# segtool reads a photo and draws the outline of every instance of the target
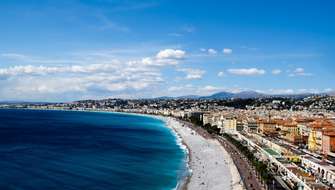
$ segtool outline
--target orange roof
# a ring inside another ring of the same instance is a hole
[[[295,121],[299,123],[307,123],[312,122],[315,120],[312,118],[296,118]]]
[[[324,130],[323,135],[335,137],[335,131],[325,131]]]
[[[330,128],[335,128],[335,124],[331,121],[326,119],[318,119],[311,123],[310,124],[309,126],[313,128],[317,128],[322,129],[327,128],[325,129]]]

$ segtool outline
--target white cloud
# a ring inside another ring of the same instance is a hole
[[[200,79],[202,78],[205,73],[205,71],[204,70],[189,68],[182,68],[184,69],[179,69],[176,71],[180,71],[186,73],[186,75],[185,79],[189,80]]]
[[[176,96],[191,95],[201,95],[199,96],[206,95],[213,94],[213,93],[225,90],[223,87],[214,86],[210,85],[201,86],[197,86],[190,84],[185,84],[187,85],[173,86],[172,86],[168,88],[168,92],[171,93]]]
[[[313,76],[313,74],[311,73],[306,73],[304,68],[296,68],[294,71],[289,74],[290,77],[299,76]]]
[[[221,86],[209,85],[200,85],[198,86],[190,84],[186,84],[188,85],[184,85],[172,86],[168,88],[168,94],[172,94],[173,96],[192,95],[199,95],[201,96],[210,95],[214,93],[225,91],[225,92],[229,92],[236,93],[247,90],[252,90],[250,89],[242,89],[237,87],[233,88],[226,88]]]
[[[157,53],[156,58],[159,59],[181,59],[185,58],[186,52],[182,50],[174,49],[164,49],[166,50],[162,50]]]
[[[77,64],[71,65],[67,64],[45,65],[26,64],[0,68],[0,83],[1,87],[0,96],[1,100],[10,98],[27,100],[28,99],[40,100],[51,99],[63,99],[67,97],[71,99],[80,99],[83,97],[93,97],[98,98],[102,96],[108,96],[120,94],[145,94],[148,88],[152,89],[156,88],[164,82],[161,72],[162,66],[173,63],[173,61],[178,62],[181,56],[176,55],[174,59],[157,59],[156,56],[152,57],[148,57],[135,61],[122,61],[113,59],[109,56],[100,56],[100,54],[92,57],[84,57],[79,61],[86,64]],[[9,57],[22,58],[26,58],[26,56],[6,55]],[[143,93],[138,93],[139,90]]]
[[[41,66],[43,65],[38,66],[30,65],[19,66],[15,66],[7,68],[1,68],[0,71],[0,76],[5,77],[7,77],[19,75],[42,75],[60,73],[92,73],[101,72],[105,73],[112,72],[118,68],[118,64],[120,64],[120,63],[116,61],[109,64],[98,64],[84,65],[62,66],[55,67]]]
[[[146,65],[152,65],[153,63],[153,59],[150,57],[144,57],[146,58],[142,58],[141,62]]]
[[[216,53],[218,53],[216,49],[210,48],[209,49],[201,48],[200,51],[205,53],[211,56],[214,56],[218,54]]]
[[[206,85],[208,86],[204,86],[202,89],[207,92],[215,92],[221,90],[222,88],[210,85]]]
[[[297,73],[304,73],[304,69],[302,68],[296,68],[294,72]]]
[[[223,71],[221,71],[216,75],[219,77],[223,77],[225,75]]]
[[[141,58],[132,59],[127,57],[120,59],[116,59],[115,55],[122,56],[122,53],[111,51],[99,51],[83,53],[72,53],[65,56],[68,59],[53,59],[42,57],[36,57],[13,53],[8,53],[0,54],[1,58],[13,60],[20,64],[0,68],[0,84],[1,88],[0,95],[1,99],[44,100],[82,99],[84,97],[92,97],[96,98],[105,97],[119,97],[132,96],[137,97],[156,96],[151,90],[161,88],[161,85],[165,82],[161,72],[164,66],[175,65],[179,64],[186,57],[186,52],[179,49],[164,49],[153,55]],[[205,72],[198,69],[188,69],[184,70],[186,79],[200,79]],[[130,54],[135,52],[126,52],[126,57]]]
[[[285,89],[269,89],[264,91],[260,91],[260,92],[268,94],[273,94],[277,95],[284,94],[294,94],[311,93],[319,93],[323,92],[318,89],[312,89],[314,88],[307,89],[303,88],[297,89],[285,88],[287,89],[283,88]],[[322,91],[325,92],[327,91]]]
[[[208,54],[212,55],[216,55],[217,53],[218,52],[214,49],[210,48],[209,50],[208,48]]]
[[[281,73],[282,71],[279,69],[274,69],[273,71],[272,69],[272,74],[275,75],[277,75]]]
[[[242,68],[240,69],[228,69],[228,73],[236,75],[247,76],[257,76],[262,75],[266,73],[266,71],[262,69],[252,68]]]
[[[56,99],[64,98],[69,94],[70,98],[81,99],[82,96],[89,96],[97,98],[102,96],[113,95],[123,92],[127,92],[131,94],[137,91],[144,91],[150,87],[151,89],[164,82],[159,71],[155,70],[151,71],[150,70],[126,68],[123,69],[119,68],[117,70],[104,73],[100,72],[80,73],[60,73],[56,75],[28,75],[11,77],[10,80],[0,80],[0,82],[2,89],[0,93],[0,97],[12,97],[26,99],[42,99],[54,97]]]
[[[276,95],[281,94],[293,94],[296,92],[292,89],[270,89],[266,91],[263,93],[274,94],[278,94]]]
[[[223,54],[227,55],[232,54],[233,50],[229,48],[225,48],[222,50]]]
[[[131,64],[136,65],[156,66],[176,65],[180,63],[180,61],[184,59],[186,55],[186,52],[182,50],[169,49],[165,49],[160,51],[153,57],[145,57],[139,60],[134,60],[130,61]]]

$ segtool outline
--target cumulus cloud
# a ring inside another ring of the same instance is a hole
[[[314,74],[310,73],[306,73],[304,68],[296,68],[294,71],[289,74],[290,77],[299,76],[311,76]]]
[[[228,73],[235,75],[248,76],[256,76],[263,75],[267,72],[266,71],[262,69],[252,68],[241,68],[239,69],[228,69]]]
[[[134,63],[148,65],[156,66],[175,65],[179,64],[179,62],[185,58],[186,54],[186,52],[182,50],[176,49],[165,49],[158,52],[155,57],[146,57],[141,60],[139,60],[131,61]]]
[[[201,48],[200,51],[212,56],[219,54],[218,53],[216,49],[210,48],[209,49]]]
[[[281,73],[282,71],[279,69],[274,69],[273,71],[272,69],[272,74],[275,75],[277,75]]]
[[[330,92],[334,90],[331,88],[327,88],[323,90],[326,92]]]
[[[223,77],[225,75],[223,71],[221,71],[216,75],[219,77]]]
[[[179,62],[185,58],[186,52],[182,50],[167,49],[159,51],[154,57],[145,57],[139,60],[132,60],[131,63],[133,64],[151,66],[158,66],[175,65],[179,64]]]
[[[264,91],[260,91],[263,93],[272,94],[277,94],[275,95],[282,94],[293,94],[310,93],[319,93],[323,92],[318,89],[312,89],[314,88],[307,89],[303,88],[297,89],[286,88],[288,89],[269,89]],[[325,92],[327,91],[322,91]]]
[[[25,64],[0,68],[0,84],[2,88],[0,94],[0,98],[5,99],[12,97],[24,99],[41,99],[48,98],[63,99],[67,94],[71,98],[79,99],[83,97],[96,97],[107,96],[121,94],[138,94],[142,95],[146,93],[146,89],[152,89],[156,88],[164,82],[161,71],[165,65],[177,64],[184,58],[185,52],[181,50],[167,50],[163,50],[151,57],[145,57],[141,59],[128,61],[113,59],[109,56],[101,56],[100,54],[89,57],[83,57],[79,60],[81,64],[37,64]],[[201,72],[189,70],[186,79],[193,79],[201,77]],[[11,54],[5,56],[17,59],[23,59],[27,60],[26,56],[22,56]],[[140,91],[144,93],[137,93]],[[27,63],[22,60],[21,62]]]
[[[222,50],[223,54],[227,55],[232,54],[233,50],[229,48],[225,48]]]
[[[163,49],[156,54],[140,58],[133,59],[129,58],[118,59],[114,58],[116,54],[111,51],[99,51],[84,53],[73,53],[64,57],[67,59],[52,59],[44,57],[38,57],[13,53],[6,53],[0,54],[1,58],[16,61],[17,65],[0,68],[0,85],[2,88],[0,92],[0,99],[7,99],[13,97],[16,99],[33,100],[58,99],[81,99],[85,97],[90,98],[108,97],[113,96],[131,97],[132,94],[137,97],[154,96],[152,90],[160,87],[165,81],[162,75],[162,70],[167,66],[176,65],[185,59],[186,53],[184,50],[176,49]],[[198,69],[186,69],[182,71],[186,73],[185,79],[200,79],[205,72]]]
[[[185,51],[176,49],[164,49],[166,50],[162,50],[157,53],[156,58],[159,59],[183,59],[185,57],[186,53]]]
[[[174,96],[179,96],[187,94],[190,95],[201,95],[199,96],[211,95],[211,94],[223,91],[228,92],[236,93],[247,90],[251,90],[249,89],[242,89],[237,87],[233,88],[226,88],[221,86],[209,85],[199,85],[188,84],[184,85],[172,86],[168,88],[168,92],[165,93],[176,95]]]
[[[108,64],[100,64],[82,65],[64,66],[52,67],[44,66],[40,65],[40,66],[29,65],[19,66],[15,66],[7,68],[1,68],[0,71],[0,76],[5,77],[7,77],[19,75],[42,75],[60,73],[86,73],[105,72],[109,72],[113,71],[118,68],[117,67],[117,63],[118,65],[120,63],[116,61],[115,62]]]
[[[216,86],[208,85],[206,86],[204,86],[203,89],[204,91],[209,92],[215,92],[221,90],[222,88]]]
[[[214,49],[210,48],[209,50],[208,48],[208,53],[211,55],[216,55],[217,53],[218,52]]]
[[[296,68],[294,72],[297,73],[304,73],[304,69],[302,68]]]
[[[225,90],[225,88],[217,86],[209,85],[200,86],[196,86],[191,84],[185,84],[187,85],[172,86],[168,88],[168,93],[171,93],[175,95],[179,96],[187,94],[194,95],[208,95],[217,92]]]
[[[292,89],[270,89],[268,90],[264,93],[273,94],[293,94],[296,92]]]
[[[186,79],[188,80],[201,79],[205,73],[205,71],[200,69],[186,68],[182,68],[184,69],[178,69],[178,71],[183,72],[186,74],[185,80]]]

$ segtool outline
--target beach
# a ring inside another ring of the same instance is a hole
[[[185,184],[183,188],[190,190],[229,190],[227,189],[239,190],[244,189],[242,183],[241,179],[236,167],[233,162],[230,156],[227,152],[216,139],[204,137],[189,127],[187,123],[182,123],[173,118],[164,117],[164,119],[168,127],[172,128],[178,135],[182,140],[183,144],[187,147],[189,155],[189,161],[190,175]]]

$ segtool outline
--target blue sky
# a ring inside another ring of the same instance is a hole
[[[61,101],[78,100],[76,99],[117,97],[128,98],[187,95],[192,94],[205,95],[221,91],[236,92],[246,90],[254,90],[270,94],[285,93],[320,92],[334,90],[335,26],[335,1],[304,0],[260,1],[211,1],[183,1],[163,0],[157,1],[85,0],[70,0],[66,1],[50,0],[2,0],[0,4],[0,100]]]

